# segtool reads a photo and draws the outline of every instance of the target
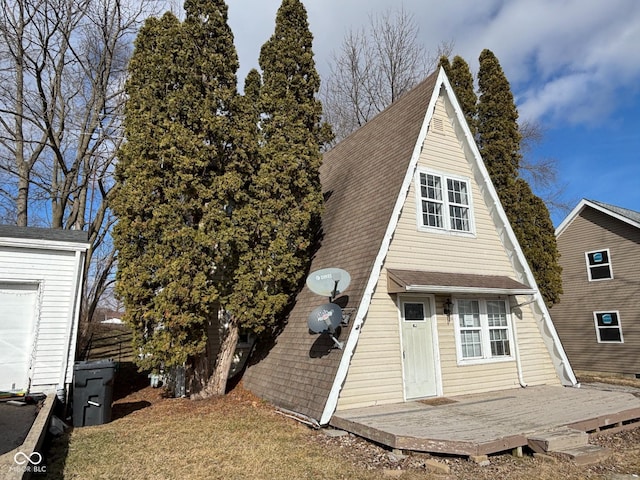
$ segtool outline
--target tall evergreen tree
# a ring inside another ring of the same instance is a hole
[[[518,125],[518,114],[509,83],[495,55],[486,49],[481,52],[478,79],[480,95],[478,103],[478,146],[503,206],[534,275],[546,303],[550,305],[558,301],[562,292],[561,271],[553,226],[547,209],[543,201],[534,195],[529,186],[519,175],[521,155],[520,148],[521,136]]]
[[[478,105],[478,147],[494,184],[498,192],[511,189],[518,175],[521,156],[520,149],[521,136],[518,127],[518,114],[509,83],[495,55],[490,50],[484,49],[479,56],[480,64],[478,74],[478,82],[480,95]]]
[[[299,0],[284,0],[277,14],[274,34],[262,47],[259,61],[263,77],[256,71],[250,71],[245,82],[244,97],[239,100],[235,120],[236,142],[243,160],[237,164],[244,174],[237,179],[247,181],[233,200],[229,215],[233,234],[224,240],[231,247],[223,263],[220,301],[225,314],[225,333],[213,379],[205,390],[206,394],[223,393],[228,369],[241,330],[258,334],[270,334],[276,331],[307,270],[314,238],[318,228],[322,205],[319,171],[321,152],[327,129],[321,124],[322,106],[316,98],[319,88],[319,77],[315,69],[312,47],[312,36],[309,30],[306,11]]]
[[[126,319],[134,331],[134,345],[142,350],[141,368],[152,368],[186,365],[199,382],[203,382],[208,323],[215,316],[220,294],[215,279],[217,265],[225,253],[221,239],[229,221],[224,209],[229,197],[224,169],[232,147],[229,136],[232,103],[236,94],[235,75],[238,65],[232,34],[227,24],[227,8],[223,1],[189,0],[185,3],[186,17],[182,24],[169,12],[160,19],[149,19],[138,36],[130,66],[130,76],[126,87],[128,95],[125,124],[127,142],[120,152],[120,160],[117,169],[118,189],[113,208],[119,219],[114,232],[114,241],[118,251],[117,291],[125,303]]]
[[[272,288],[277,286],[283,294],[272,306],[274,313],[283,309],[303,278],[309,261],[309,251],[318,228],[322,207],[322,197],[319,173],[322,145],[329,140],[330,129],[321,122],[322,105],[317,97],[320,87],[320,79],[315,67],[312,45],[313,37],[309,29],[306,10],[300,0],[283,0],[277,14],[274,34],[261,48],[259,63],[262,70],[263,85],[259,94],[263,117],[261,126],[263,138],[260,167],[253,185],[253,197],[263,223],[262,231],[268,241],[261,240],[263,251],[258,253],[258,258]]]
[[[322,203],[319,169],[321,162],[321,147],[326,139],[326,128],[321,124],[322,106],[317,99],[320,81],[314,62],[312,47],[313,36],[309,30],[306,10],[299,0],[283,0],[277,14],[274,35],[262,46],[259,61],[262,72],[262,84],[259,88],[260,148],[256,153],[258,165],[250,185],[250,201],[238,214],[245,223],[254,219],[255,225],[250,229],[235,280],[245,286],[244,291],[236,290],[229,300],[229,310],[236,312],[242,326],[258,333],[276,326],[283,312],[296,292],[308,266],[310,249],[319,225]],[[247,96],[258,91],[257,79],[249,74]]]
[[[196,394],[196,398],[225,394],[228,377],[241,331],[258,334],[271,319],[264,305],[265,292],[267,298],[274,293],[261,291],[262,272],[252,253],[256,245],[255,237],[260,237],[261,221],[259,213],[255,211],[255,199],[252,186],[260,164],[260,126],[261,113],[259,103],[261,80],[260,74],[252,69],[245,80],[244,95],[236,97],[231,118],[230,141],[234,148],[227,158],[224,175],[220,177],[222,209],[210,210],[203,221],[208,228],[214,230],[218,247],[216,259],[216,282],[219,294],[218,318],[211,322],[218,327],[220,335],[219,350],[207,352],[217,358],[208,380]],[[210,341],[209,346],[214,346]]]
[[[512,212],[509,216],[512,226],[533,273],[540,291],[548,306],[558,302],[562,293],[562,269],[559,263],[559,256],[553,224],[547,207],[543,201],[533,193],[528,183],[523,178],[517,178],[515,185]]]
[[[447,56],[440,57],[439,66],[443,68],[455,92],[468,124],[474,139],[477,137],[477,96],[475,92],[473,77],[468,64],[461,56],[455,56],[451,64]]]

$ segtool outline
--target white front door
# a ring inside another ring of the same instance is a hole
[[[405,300],[401,302],[402,347],[405,393],[405,399],[413,399],[437,395],[436,369],[433,340],[431,304],[429,299],[422,301],[413,301]]]
[[[29,375],[30,361],[33,347],[37,292],[37,285],[0,285],[0,391],[23,391],[29,387]]]

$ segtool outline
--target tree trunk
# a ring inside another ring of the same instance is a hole
[[[234,318],[230,318],[226,332],[218,353],[214,371],[208,379],[206,383],[200,391],[191,396],[192,399],[202,399],[214,396],[220,396],[225,394],[228,377],[239,337],[239,327],[237,322]]]
[[[18,186],[18,195],[16,201],[16,207],[17,213],[16,222],[17,226],[28,227],[28,214],[29,196],[30,174],[30,166],[22,160],[18,160],[19,163],[18,168],[19,173]]]

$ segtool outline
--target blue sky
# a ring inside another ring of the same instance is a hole
[[[602,201],[640,212],[640,0],[450,0],[446,2],[426,0],[306,0],[317,67],[322,77],[328,73],[332,53],[338,50],[346,32],[367,25],[369,16],[393,8],[402,7],[414,16],[420,28],[420,41],[428,51],[435,52],[441,42],[454,41],[454,53],[465,58],[475,74],[480,52],[486,47],[496,54],[512,86],[521,118],[539,122],[546,132],[543,140],[531,154],[534,158],[554,158],[559,171],[559,182],[563,187],[561,199],[572,207],[582,198]],[[275,16],[281,0],[228,0],[229,17],[240,59],[239,82],[241,86],[248,70],[256,67],[260,47],[273,32]],[[556,225],[564,219],[565,212],[554,211],[551,216]]]

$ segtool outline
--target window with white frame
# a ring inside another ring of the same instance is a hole
[[[421,171],[418,176],[419,185],[420,205],[419,212],[420,218],[419,222],[422,227],[459,232],[472,232],[470,183],[467,179],[452,177],[437,173]]]
[[[623,340],[622,331],[618,311],[609,311],[605,312],[594,312],[594,318],[598,343],[624,343]]]
[[[511,349],[512,335],[509,314],[506,302],[502,300],[466,299],[459,299],[455,301],[457,314],[456,329],[458,360],[462,363],[511,358]]]
[[[585,253],[588,272],[589,281],[605,280],[612,279],[613,277],[610,258],[610,253],[608,249],[604,249]]]

